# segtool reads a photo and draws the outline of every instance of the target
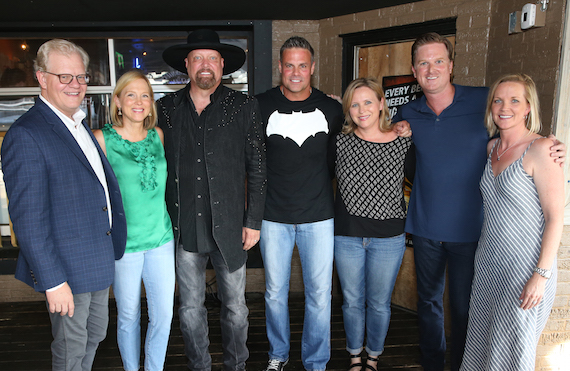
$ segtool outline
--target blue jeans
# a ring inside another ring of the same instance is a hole
[[[125,370],[130,371],[139,370],[141,342],[140,320],[141,316],[141,279],[144,284],[147,302],[149,322],[145,340],[145,352],[144,369],[150,371],[158,371],[163,370],[173,315],[175,280],[174,263],[174,240],[159,247],[141,252],[125,253],[123,257],[115,262],[115,276],[113,284],[113,290],[116,301],[118,314],[117,321],[117,341]]]
[[[413,236],[414,254],[417,276],[418,302],[418,315],[420,335],[420,347],[422,354],[422,365],[426,371],[440,371],[444,369],[446,345],[444,326],[443,296],[445,285],[446,264],[448,272],[448,284],[450,304],[451,326],[451,371],[459,370],[461,363],[464,349],[467,330],[469,304],[474,267],[474,257],[478,242],[462,243],[441,242],[420,237]]]
[[[180,324],[185,346],[186,355],[189,359],[188,367],[194,371],[211,371],[211,357],[209,353],[208,325],[207,310],[205,306],[206,268],[209,259],[215,271],[218,293],[218,297],[221,302],[220,321],[221,327],[224,371],[239,371],[245,369],[245,362],[248,358],[249,354],[246,344],[248,329],[248,310],[245,299],[246,269],[245,265],[233,272],[229,271],[219,250],[203,254],[185,251],[180,244],[177,250],[176,272],[179,286],[180,302],[179,310]]]
[[[332,218],[324,221],[301,224],[285,224],[263,220],[261,231],[260,246],[265,269],[266,289],[265,297],[267,334],[270,345],[269,358],[284,361],[289,358],[290,342],[290,327],[288,305],[289,284],[291,272],[291,257],[296,243],[301,261],[305,294],[305,310],[301,349],[301,356],[305,370],[325,370],[330,357],[330,333],[332,270],[334,250],[334,222]]]
[[[352,355],[360,354],[363,347],[365,331],[367,340],[366,349],[368,356],[376,357],[382,354],[391,316],[391,296],[405,250],[405,234],[388,238],[370,238],[339,236],[335,236],[335,262],[341,285],[343,297],[343,315],[344,325],[347,341],[347,351]]]

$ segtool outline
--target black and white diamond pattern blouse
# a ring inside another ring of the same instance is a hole
[[[388,237],[402,233],[406,212],[403,194],[404,166],[406,156],[411,144],[411,138],[399,138],[387,143],[378,143],[366,141],[353,134],[338,134],[336,141],[336,161],[337,193],[335,221],[335,234],[364,237]],[[385,226],[389,229],[382,231]]]

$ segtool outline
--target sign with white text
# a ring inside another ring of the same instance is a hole
[[[405,75],[401,76],[388,76],[383,78],[383,87],[385,95],[386,103],[390,111],[390,118],[393,118],[398,111],[399,108],[405,104],[422,96],[423,94],[422,90],[413,75]]]

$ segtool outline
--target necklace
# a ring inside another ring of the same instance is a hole
[[[502,144],[501,138],[498,139],[499,142],[497,146],[497,152],[496,150],[497,156],[497,161],[500,161],[500,157],[504,155],[508,150],[517,144],[527,135],[525,134],[514,143],[506,149],[504,150],[502,154],[499,154],[499,149],[501,142]]]

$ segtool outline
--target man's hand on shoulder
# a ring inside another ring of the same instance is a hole
[[[260,231],[245,227],[243,227],[242,230],[242,236],[243,250],[247,251],[248,250],[250,249],[259,241],[260,237]]]
[[[411,127],[409,123],[405,120],[393,124],[393,130],[398,136],[403,137],[411,137],[412,133]]]
[[[52,313],[60,313],[61,317],[67,315],[72,318],[74,314],[74,301],[72,292],[70,287],[66,281],[60,288],[53,291],[46,291],[46,296],[49,306],[49,311]]]
[[[553,134],[551,134],[547,137],[553,141],[553,145],[550,148],[551,152],[549,156],[554,157],[554,162],[560,164],[562,167],[565,161],[566,147],[564,143],[560,142]]]
[[[340,104],[344,103],[342,101],[342,97],[337,95],[331,94],[327,94],[328,97],[333,99],[340,103]]]

